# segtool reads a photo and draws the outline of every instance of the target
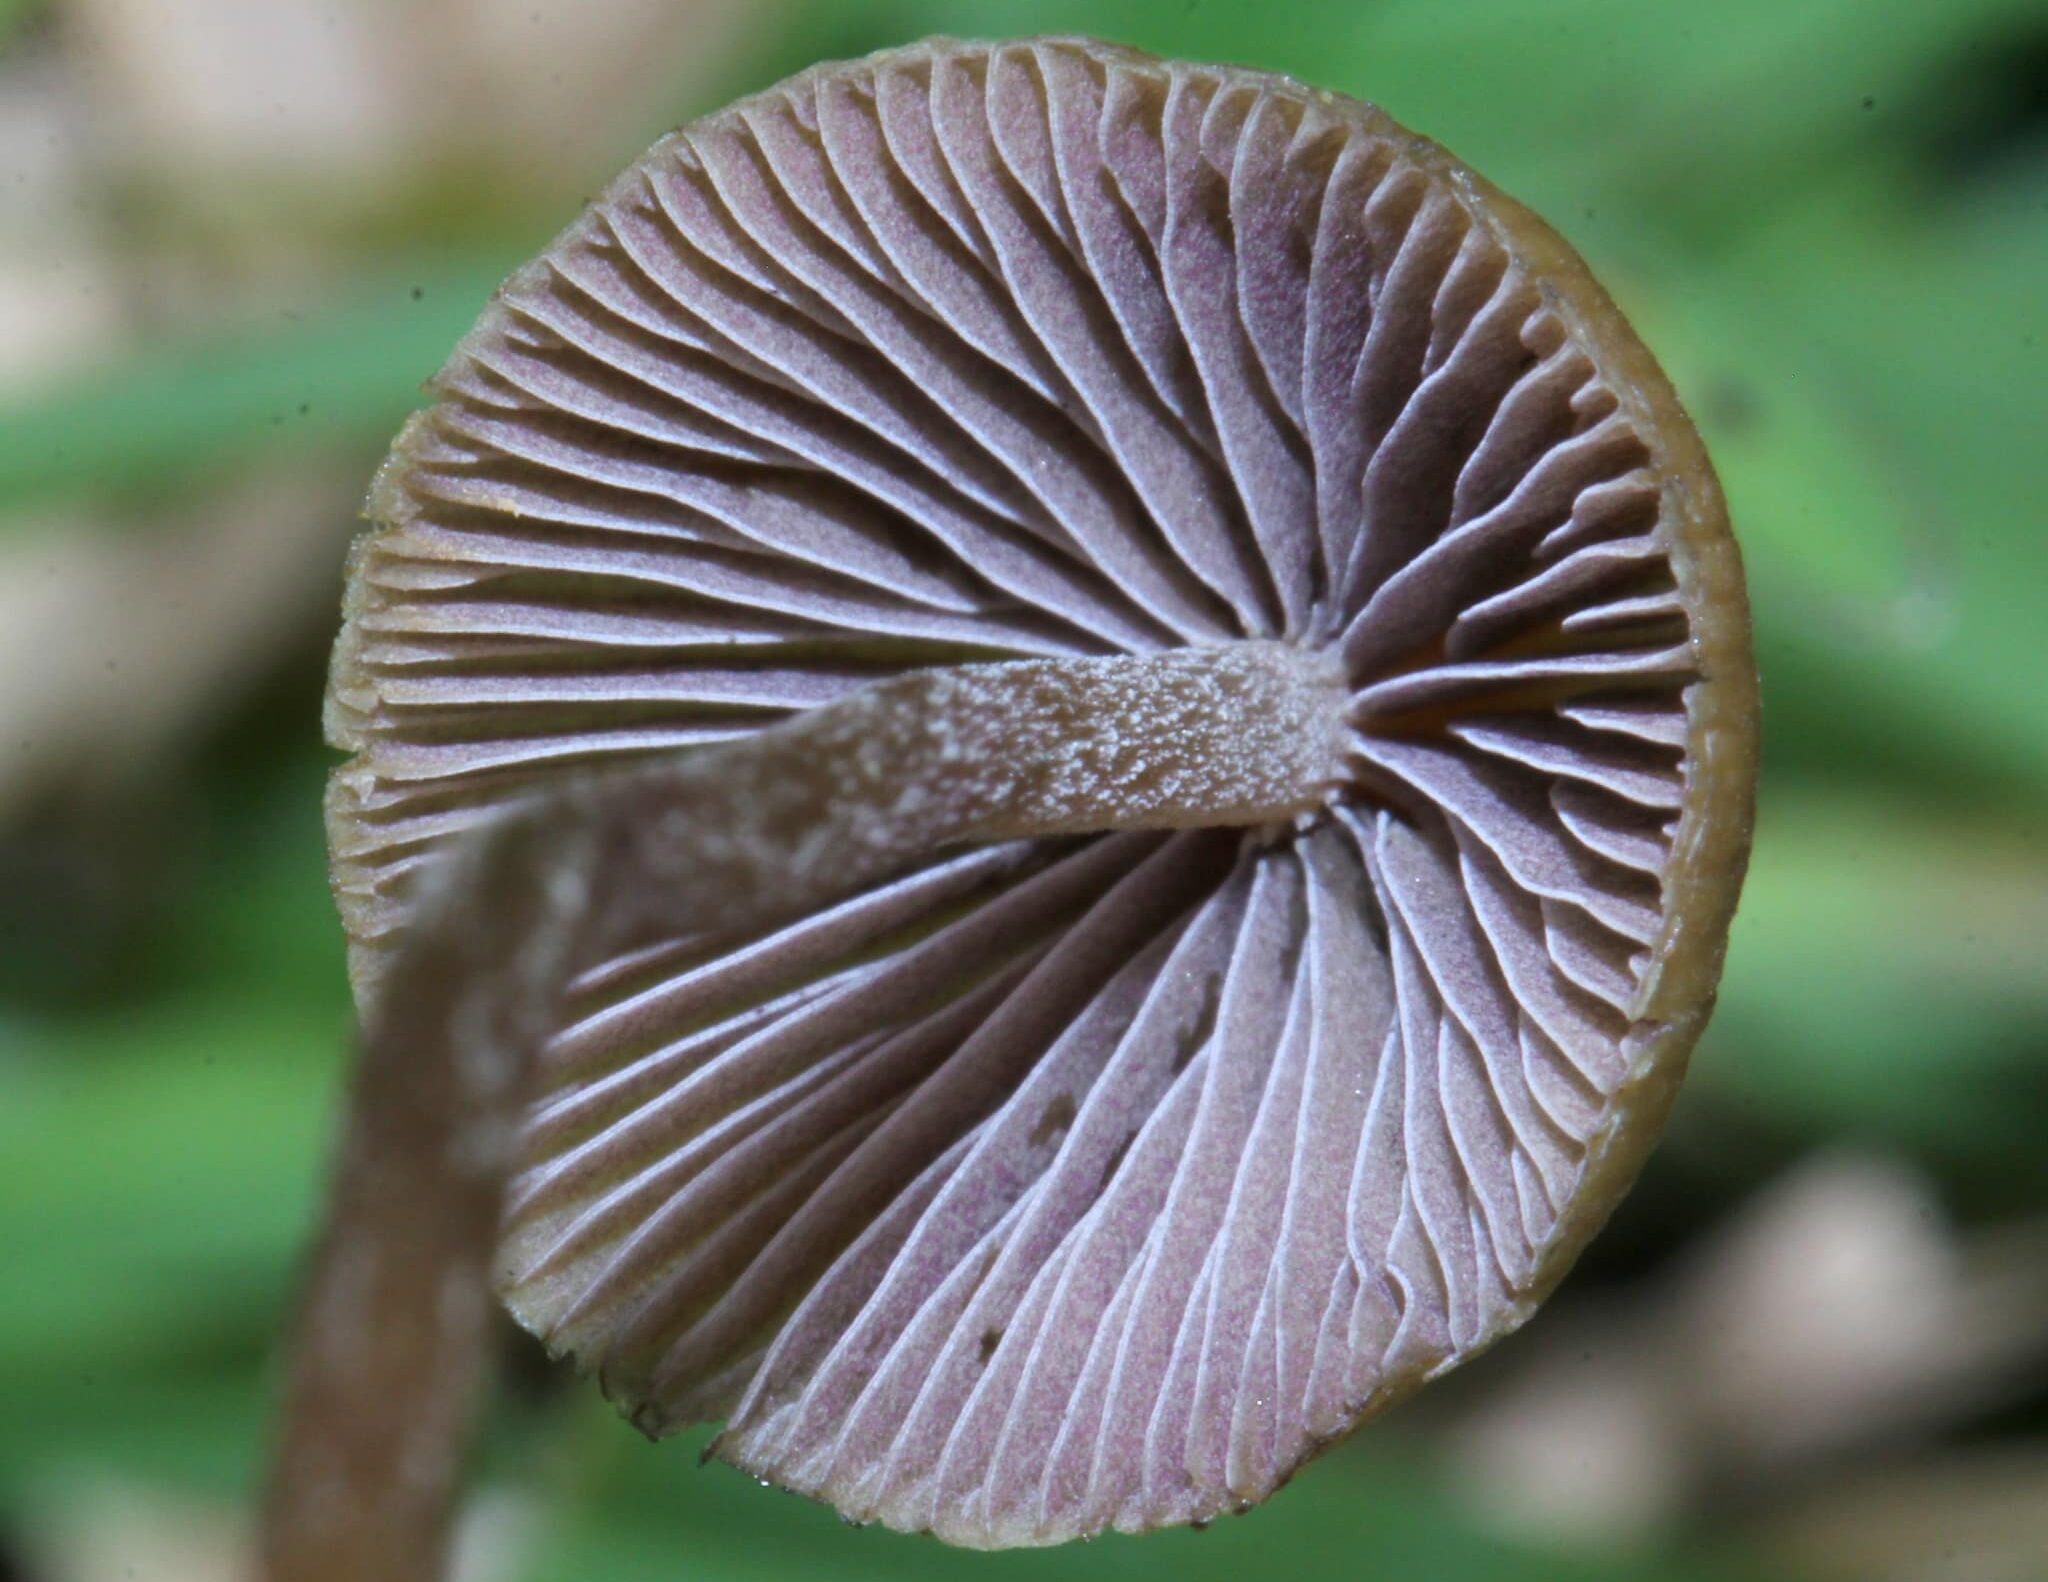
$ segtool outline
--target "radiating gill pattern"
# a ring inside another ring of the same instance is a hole
[[[355,759],[337,775],[330,810],[336,880],[365,982],[404,916],[405,887],[445,839],[547,775],[746,733],[903,668],[1036,655],[1107,654],[1275,635],[1342,653],[1354,682],[1354,781],[1325,815],[1294,830],[1100,836],[940,852],[918,871],[758,937],[678,939],[590,973],[549,1049],[510,1206],[500,1285],[524,1322],[592,1368],[649,1432],[725,1418],[724,1455],[862,1518],[988,1545],[1203,1519],[1260,1497],[1366,1412],[1520,1322],[1639,1043],[1639,992],[1665,923],[1663,882],[1687,788],[1692,645],[1657,437],[1559,287],[1525,260],[1458,167],[1366,108],[1256,73],[1179,66],[1063,41],[922,47],[810,73],[665,139],[500,294],[398,446],[357,565],[330,726]]]

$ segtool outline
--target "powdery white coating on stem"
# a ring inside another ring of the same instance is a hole
[[[956,842],[1123,830],[1226,827],[1279,822],[1318,811],[1346,779],[1348,689],[1335,659],[1278,642],[1244,642],[1143,657],[1027,661],[910,673],[726,746],[559,784],[511,814],[514,827],[478,844],[479,853],[534,853],[532,916],[569,916],[590,933],[579,953],[591,961],[641,937],[732,931],[765,917],[799,912]],[[523,974],[522,947],[547,964],[559,957],[502,912],[522,886],[479,858],[447,867],[422,902],[426,915],[466,941],[466,967],[483,972],[497,959]],[[480,903],[495,908],[489,918],[467,916]]]
[[[632,898],[647,910],[642,932],[701,930],[696,899],[676,881],[696,876],[710,853],[728,869],[723,882],[765,892],[793,911],[955,841],[1115,830],[1257,824],[1317,810],[1344,778],[1346,689],[1335,661],[1278,643],[1243,643],[1136,659],[1035,661],[913,673],[729,747],[588,788],[586,807],[631,845]],[[714,818],[697,805],[706,791],[720,801]],[[665,910],[672,887],[681,911]]]

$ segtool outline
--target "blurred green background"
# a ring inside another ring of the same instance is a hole
[[[272,1378],[272,1347],[322,1164],[350,1029],[339,932],[324,894],[318,694],[355,507],[384,442],[495,282],[665,127],[805,64],[923,35],[1085,30],[1164,52],[1269,66],[1382,103],[1546,214],[1583,251],[1666,362],[1720,463],[1749,562],[1765,686],[1767,774],[1756,853],[1718,1014],[1666,1142],[1610,1231],[1525,1334],[1302,1474],[1268,1509],[1210,1530],[989,1559],[869,1531],[640,1439],[511,1336],[464,1543],[468,1578],[1104,1577],[2012,1579],[2048,1578],[2048,350],[2048,9],[2038,0],[1293,0],[1282,3],[738,0],[0,0],[0,1578],[196,1581],[235,1576]]]

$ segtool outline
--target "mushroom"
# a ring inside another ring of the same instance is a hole
[[[1260,1501],[1322,1447],[1527,1319],[1628,1187],[1657,1135],[1712,999],[1752,823],[1756,700],[1741,570],[1712,468],[1663,374],[1570,248],[1532,214],[1374,108],[1264,72],[1166,62],[1079,38],[990,45],[936,40],[810,71],[665,137],[497,295],[377,477],[332,671],[330,849],[367,1043],[328,1236],[308,1298],[270,1533],[276,1574],[362,1516],[385,1533],[381,1577],[439,1543],[485,1272],[519,1321],[587,1371],[649,1435],[720,1420],[719,1457],[866,1520],[986,1548],[1201,1521]]]

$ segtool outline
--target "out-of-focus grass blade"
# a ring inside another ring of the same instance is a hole
[[[1721,471],[1750,567],[1772,763],[2013,792],[2048,788],[2048,690],[2034,685],[2048,612],[2040,489],[2040,421],[2048,406],[2048,311],[2039,286],[2048,276],[2048,164],[2002,185],[2000,202],[1951,207],[1937,227],[1910,224],[1878,175],[1827,192],[1687,278],[1672,270],[1642,316],[1679,385],[1692,399]]]
[[[0,516],[54,496],[112,490],[143,499],[280,445],[376,445],[389,437],[404,413],[422,400],[420,384],[437,369],[517,258],[496,250],[385,269],[338,303],[308,309],[302,320],[246,327],[160,346],[82,375],[54,389],[0,403]]]
[[[84,1366],[39,1372],[6,1382],[8,1411],[0,1417],[0,1476],[10,1500],[31,1511],[71,1483],[116,1479],[230,1497],[246,1495],[263,1451],[271,1393],[258,1370],[243,1362],[238,1366],[200,1365],[132,1371]]]
[[[225,770],[191,854],[196,878],[164,902],[177,913],[148,968],[170,990],[63,1020],[0,1022],[0,1239],[10,1263],[0,1322],[0,1467],[33,1459],[37,1443],[23,1424],[32,1400],[73,1421],[83,1444],[95,1419],[116,1420],[131,1390],[199,1370],[229,1388],[269,1349],[312,1210],[336,1115],[336,1073],[351,1044],[352,1018],[336,923],[324,894],[318,797],[323,760],[308,750],[278,771]]]
[[[0,1244],[9,1248],[8,1296],[0,1315],[0,1393],[47,1369],[101,1370],[160,1363],[201,1336],[265,1337],[277,1316],[285,1273],[311,1215],[313,1189],[326,1156],[334,1071],[348,1040],[347,1014],[331,1002],[249,1005],[216,990],[202,998],[66,1033],[60,1058],[19,1065],[10,1073],[0,1119]]]
[[[1353,21],[1328,44],[1330,67],[1357,70],[1358,81],[1329,84],[1378,99],[1418,129],[1444,140],[1523,198],[1572,230],[1590,205],[1620,205],[1635,227],[1650,222],[1696,245],[1710,244],[1813,172],[1852,162],[1884,138],[1893,114],[1941,83],[1933,68],[1950,67],[1991,34],[2028,25],[2039,16],[2033,0],[1801,0],[1728,0],[1711,7],[1642,4],[1637,0],[1460,0],[1392,0],[1348,9]]]
[[[1930,64],[1946,64],[1987,33],[2037,15],[2033,0],[1809,0],[1727,0],[1711,7],[1642,4],[1639,0],[1374,0],[1298,0],[1283,7],[1159,0],[906,0],[872,13],[875,46],[933,31],[980,38],[1078,30],[1183,58],[1212,58],[1282,70],[1315,84],[1378,102],[1417,130],[1443,141],[1537,208],[1574,223],[1585,207],[1624,197],[1640,222],[1682,220],[1692,236],[1797,180],[1804,170],[1836,162],[1873,135],[1865,97],[1886,110],[1928,87]]]
[[[1911,1147],[1976,1175],[2018,1166],[2023,1180],[2038,1167],[2040,1102],[2048,1080],[2040,1061],[2040,1029],[2048,1025],[2048,834],[2037,823],[1990,824],[1892,799],[1853,796],[1838,787],[1802,783],[1767,796],[1716,1017],[1690,1079],[1703,1091],[1753,1107],[1794,1133],[1836,1137],[1846,1132]]]

